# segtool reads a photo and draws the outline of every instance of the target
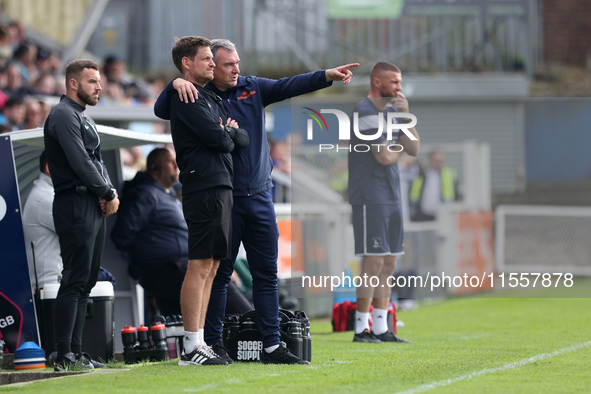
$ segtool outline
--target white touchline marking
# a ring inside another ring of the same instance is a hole
[[[464,380],[470,380],[476,377],[488,374],[511,369],[520,367],[525,365],[531,363],[553,357],[564,353],[573,352],[582,348],[591,346],[591,341],[585,342],[563,348],[550,353],[544,353],[518,361],[510,363],[494,368],[486,368],[482,370],[459,376],[455,378],[447,379],[420,386],[404,391],[397,393],[402,394],[411,394],[424,392],[433,389],[449,385]]]

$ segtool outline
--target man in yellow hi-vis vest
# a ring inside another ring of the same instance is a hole
[[[438,207],[441,202],[459,201],[459,196],[457,186],[457,174],[455,170],[445,166],[445,152],[436,149],[429,152],[428,156],[429,162],[429,168],[423,171],[411,183],[409,195],[411,215],[411,221],[430,221],[436,219]]]

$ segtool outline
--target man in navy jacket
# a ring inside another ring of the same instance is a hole
[[[266,137],[264,109],[267,105],[330,86],[335,79],[349,84],[352,74],[349,69],[359,64],[352,64],[278,80],[273,80],[252,76],[244,77],[239,75],[239,57],[234,43],[224,39],[212,40],[211,48],[216,66],[214,70],[214,79],[205,86],[220,96],[229,116],[250,133],[250,144],[247,148],[233,151],[234,174],[233,183],[234,206],[232,212],[232,257],[221,262],[214,281],[206,318],[205,339],[207,343],[218,349],[214,344],[221,343],[226,300],[226,290],[233,270],[233,266],[241,241],[245,248],[253,281],[253,302],[256,310],[257,325],[263,337],[264,350],[261,354],[261,362],[288,364],[308,362],[295,357],[280,341],[278,313],[279,308],[277,282],[278,232],[272,196],[272,162]],[[155,114],[160,118],[169,119],[171,101],[177,100],[171,96],[176,89],[182,102],[194,101],[198,95],[192,84],[180,78],[172,81],[160,95],[155,105]]]
[[[159,312],[165,316],[181,314],[179,296],[183,280],[187,269],[188,247],[188,228],[183,216],[182,206],[172,188],[178,181],[178,169],[174,155],[168,148],[156,148],[148,154],[146,171],[138,172],[132,181],[126,182],[123,190],[121,203],[116,222],[111,233],[111,238],[117,248],[128,255],[130,264],[129,271],[132,277],[139,279],[140,283],[149,294],[155,297]]]

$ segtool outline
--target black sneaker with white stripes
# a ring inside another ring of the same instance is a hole
[[[206,345],[200,345],[187,355],[183,350],[181,357],[178,362],[178,366],[199,365],[227,365],[227,362],[214,353],[210,347]]]

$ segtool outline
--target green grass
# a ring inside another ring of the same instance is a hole
[[[0,387],[0,391],[30,391],[48,393],[81,392],[233,392],[300,392],[337,393],[423,391],[442,393],[518,393],[591,392],[591,298],[476,298],[454,298],[440,303],[421,306],[418,310],[398,313],[405,326],[397,334],[403,338],[412,340],[415,344],[361,344],[352,342],[352,332],[332,333],[329,320],[313,320],[312,364],[308,366],[283,366],[246,363],[215,367],[178,367],[175,361],[158,363],[143,363],[124,370],[110,369],[104,372],[96,371],[79,376],[45,380],[17,387]]]

